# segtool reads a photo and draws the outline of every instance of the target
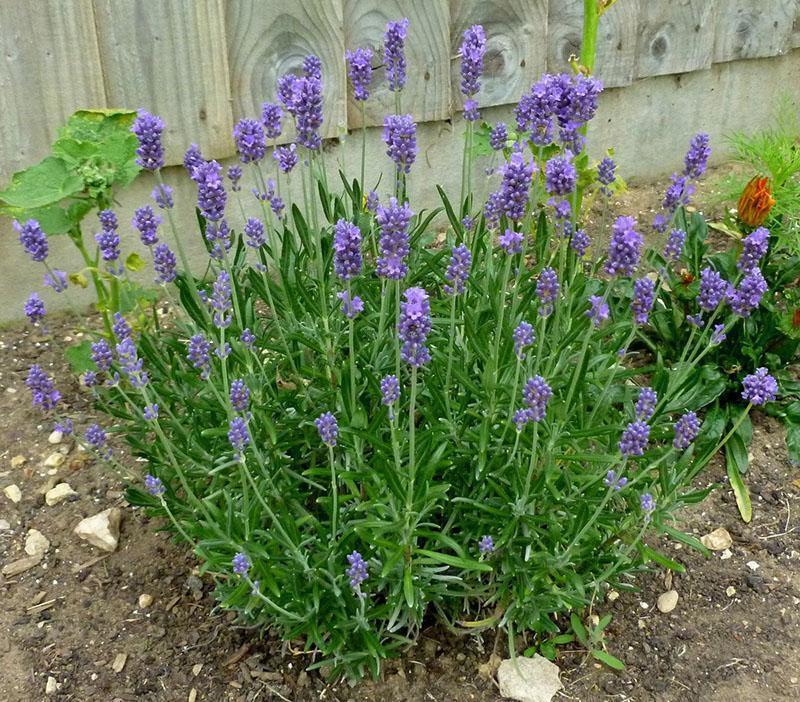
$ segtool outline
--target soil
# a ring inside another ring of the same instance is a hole
[[[116,473],[79,450],[70,440],[48,444],[51,428],[32,407],[23,379],[34,361],[54,375],[79,425],[101,420],[68,372],[62,353],[91,318],[50,318],[47,334],[23,325],[8,327],[0,336],[0,490],[13,482],[21,488],[22,500],[16,505],[0,493],[0,517],[10,528],[0,523],[0,565],[24,557],[25,536],[32,527],[42,532],[52,544],[40,564],[18,575],[0,578],[0,700],[155,701],[199,700],[249,702],[264,700],[367,702],[493,702],[501,700],[492,674],[497,661],[507,655],[504,636],[455,638],[433,625],[402,659],[386,663],[380,681],[328,683],[316,672],[305,672],[311,656],[269,634],[239,626],[234,615],[216,608],[209,582],[198,577],[197,562],[122,498],[125,483],[140,479],[138,468],[123,444],[113,444],[124,470]],[[682,576],[656,569],[631,581],[636,590],[611,594],[594,606],[594,614],[614,614],[606,636],[606,649],[626,662],[622,673],[600,666],[579,649],[560,650],[557,658],[565,688],[555,699],[632,701],[777,702],[800,699],[800,467],[789,464],[780,423],[756,413],[748,482],[755,507],[752,523],[742,524],[720,460],[714,461],[701,477],[703,482],[720,484],[707,501],[682,513],[683,529],[698,536],[724,526],[734,538],[730,550],[707,557],[672,542],[654,540],[652,545],[686,566]],[[108,555],[81,541],[71,530],[82,519],[116,505],[124,514],[119,549]],[[78,495],[55,506],[44,505],[44,490],[66,480]],[[667,615],[656,609],[657,596],[671,588],[679,593],[678,607]],[[44,466],[45,458],[60,450],[67,458],[56,470]],[[148,608],[139,607],[139,596],[146,593],[154,599]],[[640,211],[642,202],[624,201],[619,205]],[[11,467],[14,456],[26,457],[22,466]],[[654,185],[648,203],[664,188]]]

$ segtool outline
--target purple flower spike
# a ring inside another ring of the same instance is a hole
[[[479,553],[485,556],[490,554],[495,551],[495,546],[492,537],[488,535],[484,535],[479,541],[478,545]]]
[[[640,505],[643,512],[645,512],[646,517],[649,518],[650,514],[656,509],[656,501],[650,493],[645,493],[640,496]]]
[[[243,175],[242,167],[238,165],[233,165],[228,167],[227,172],[227,176],[231,183],[231,190],[238,193],[241,189],[240,181]]]
[[[362,299],[356,295],[351,298],[350,293],[346,291],[341,291],[336,295],[341,301],[341,312],[349,319],[353,319],[364,310],[364,304]]]
[[[191,144],[186,151],[184,155],[183,164],[190,177],[196,181],[195,170],[206,163],[198,145],[196,144]]]
[[[264,128],[266,138],[271,139],[276,139],[281,135],[282,127],[282,111],[279,105],[274,103],[266,102],[262,104],[262,124]]]
[[[700,272],[700,287],[697,299],[698,306],[704,311],[709,312],[715,310],[718,306],[726,297],[728,289],[728,284],[717,271],[715,271],[708,266]]]
[[[142,388],[146,386],[149,379],[147,373],[142,370],[143,364],[143,360],[138,358],[138,354],[136,345],[131,337],[125,337],[116,347],[117,359],[121,370],[126,374],[133,388]]]
[[[350,585],[355,594],[360,598],[366,597],[366,594],[362,592],[361,585],[368,577],[368,566],[366,562],[358,551],[354,551],[347,556],[349,566],[346,570],[346,574]]]
[[[525,358],[524,348],[530,346],[534,343],[536,338],[533,326],[527,322],[522,321],[515,329],[512,335],[514,346],[514,353],[520,361]]]
[[[388,207],[378,206],[376,216],[376,222],[380,230],[379,248],[381,253],[377,260],[376,271],[378,276],[397,280],[404,278],[408,270],[405,260],[410,251],[408,229],[412,213],[408,203],[400,206],[396,198],[390,198]]]
[[[223,218],[227,198],[222,175],[222,167],[215,161],[202,163],[193,169],[193,178],[198,184],[198,199],[197,204],[198,208],[205,219],[216,222]]]
[[[396,92],[402,90],[406,83],[406,72],[405,41],[409,24],[409,20],[405,18],[398,21],[388,22],[384,35],[384,65],[390,91]]]
[[[628,479],[623,476],[617,476],[616,471],[612,470],[609,470],[604,480],[604,484],[608,487],[617,492],[621,491],[628,483]]]
[[[158,404],[154,403],[145,406],[143,410],[143,418],[147,421],[153,421],[158,419],[159,413],[159,408]]]
[[[303,61],[302,68],[304,75],[308,78],[322,79],[322,62],[316,55],[310,54],[305,57]]]
[[[464,293],[472,261],[472,255],[468,248],[463,244],[453,247],[449,264],[444,276],[448,282],[444,287],[445,293],[449,295],[458,295]]]
[[[91,358],[100,372],[106,372],[110,370],[113,362],[113,355],[112,350],[108,342],[104,338],[91,344]]]
[[[636,230],[636,221],[633,217],[625,216],[619,216],[612,226],[612,235],[604,271],[611,276],[623,275],[628,277],[633,275],[641,258],[641,249],[644,243],[643,237]]]
[[[507,255],[522,254],[522,245],[524,238],[522,233],[509,228],[502,234],[498,238],[498,244]]]
[[[211,370],[210,365],[211,360],[210,355],[212,344],[201,334],[196,334],[190,338],[187,350],[187,358],[194,368],[200,370],[202,379],[208,379]]]
[[[365,206],[367,211],[374,213],[376,212],[379,205],[379,197],[377,193],[373,190],[366,195],[365,201]]]
[[[401,304],[400,317],[398,323],[398,333],[402,346],[400,354],[402,359],[413,367],[418,368],[430,361],[430,353],[426,344],[427,338],[432,326],[430,305],[428,295],[424,289],[417,287],[412,287],[405,291],[404,296],[406,301]]]
[[[764,367],[760,367],[752,374],[746,376],[743,382],[742,398],[755,406],[760,406],[773,401],[777,398],[778,390],[778,385],[774,377],[769,374],[768,370]]]
[[[47,257],[49,249],[47,238],[40,226],[38,221],[34,219],[30,219],[24,224],[20,224],[18,220],[14,220],[13,225],[19,236],[19,240],[25,251],[34,262],[43,262]]]
[[[136,162],[139,166],[147,170],[154,171],[164,167],[164,149],[161,141],[161,137],[165,124],[160,118],[149,113],[144,110],[139,110],[137,117],[134,121],[131,130],[139,140],[139,146],[136,150],[137,157]]]
[[[357,101],[366,101],[369,97],[369,90],[372,77],[372,67],[373,53],[371,48],[358,48],[354,51],[346,51],[345,55],[348,65],[348,76],[353,86],[354,92],[354,99]]]
[[[501,213],[505,214],[509,219],[516,222],[523,218],[528,201],[530,187],[535,167],[533,162],[527,163],[520,152],[514,152],[509,160],[502,169],[503,181],[501,188],[496,194],[496,205]]]
[[[107,433],[96,423],[89,426],[85,433],[85,439],[88,444],[97,451],[100,456],[107,460],[111,457],[111,449],[106,445],[107,439]]]
[[[545,166],[545,180],[548,193],[563,196],[570,194],[574,190],[577,180],[577,172],[571,158],[571,154],[568,152],[562,157],[555,157],[548,160]]]
[[[291,172],[298,162],[297,148],[295,144],[290,144],[276,148],[273,152],[273,157],[278,163],[280,171],[285,174]]]
[[[177,276],[176,267],[177,263],[175,255],[166,243],[160,243],[153,250],[153,261],[154,269],[157,274],[155,281],[160,284],[166,284],[174,281]]]
[[[251,217],[247,221],[243,229],[247,246],[256,249],[260,248],[266,244],[264,225],[259,219]]]
[[[136,209],[131,224],[139,233],[141,242],[145,246],[153,246],[158,242],[157,229],[161,222],[161,217],[156,214],[149,205]]]
[[[476,94],[480,89],[480,79],[484,66],[484,58],[486,51],[486,37],[483,27],[479,25],[474,25],[463,32],[463,40],[460,51],[461,61],[461,90],[464,95],[470,97]]]
[[[633,284],[633,297],[631,307],[635,323],[639,325],[647,324],[654,303],[655,295],[655,282],[651,279],[646,277],[635,280]]]
[[[472,122],[476,121],[480,118],[480,114],[477,101],[473,99],[467,99],[464,104],[463,116],[465,120]]]
[[[158,184],[151,193],[151,197],[160,209],[170,209],[174,206],[173,195],[173,191],[171,187],[165,184]]]
[[[246,577],[251,567],[251,562],[245,553],[239,552],[232,558],[232,568],[234,573],[239,576]]]
[[[719,345],[725,341],[727,337],[725,330],[725,325],[720,323],[715,325],[710,340],[710,344],[713,346]]]
[[[629,423],[623,433],[619,443],[619,448],[622,454],[629,457],[643,455],[647,447],[649,439],[650,427],[644,422],[640,420]]]
[[[521,432],[523,429],[532,418],[530,409],[526,408],[527,409],[520,409],[515,412],[512,418],[512,420],[515,425],[518,432]]]
[[[382,398],[381,400],[383,405],[390,406],[399,401],[400,395],[400,385],[397,376],[393,375],[387,375],[380,382],[380,387]]]
[[[549,316],[553,311],[560,292],[560,286],[556,272],[552,268],[548,267],[541,271],[536,287],[536,294],[539,300],[539,315],[545,317]]]
[[[493,150],[500,151],[506,147],[508,140],[508,134],[507,125],[502,122],[498,122],[491,131],[490,136],[490,145]]]
[[[241,461],[244,449],[249,445],[250,441],[246,420],[240,416],[235,416],[229,423],[228,439],[234,452],[236,461]]]
[[[680,417],[674,426],[674,436],[673,445],[676,450],[684,450],[689,447],[699,434],[701,426],[698,418],[695,413],[690,411]]]
[[[387,146],[387,154],[395,163],[398,172],[409,173],[411,166],[415,161],[417,152],[416,131],[416,125],[411,115],[387,115],[384,119],[383,141]]]
[[[588,316],[596,329],[605,321],[609,319],[610,313],[609,307],[602,296],[594,295],[589,297],[590,308],[586,312],[586,316]]]
[[[158,496],[163,495],[167,490],[160,479],[147,473],[144,480],[144,485],[147,492],[154,496]]]
[[[737,263],[737,268],[747,273],[757,266],[768,251],[770,234],[769,230],[763,227],[759,227],[744,239],[743,246],[743,251]]]
[[[45,317],[46,311],[44,303],[36,292],[32,292],[24,306],[24,312],[29,321],[34,325]]]
[[[698,133],[691,140],[689,149],[685,157],[685,165],[684,174],[690,178],[697,179],[701,177],[706,169],[708,160],[711,154],[711,149],[709,145],[710,138],[708,134],[704,133]]]
[[[233,136],[240,159],[244,163],[256,162],[262,160],[266,152],[266,141],[264,130],[262,126],[258,121],[251,119],[241,119],[234,127],[233,132]]]
[[[321,138],[318,131],[323,122],[323,90],[321,78],[312,76],[307,76],[303,78],[297,78],[294,84],[295,98],[292,112],[295,116],[298,138],[300,144],[311,150],[318,150],[321,145]]]
[[[337,445],[338,430],[338,424],[334,414],[327,412],[321,415],[315,420],[315,424],[318,430],[322,442],[328,446],[333,447]]]
[[[248,388],[243,379],[236,379],[231,382],[229,395],[232,408],[237,412],[244,413],[247,411],[249,405],[250,393]]]
[[[361,248],[362,236],[359,228],[354,224],[344,219],[339,219],[334,227],[333,256],[334,271],[341,280],[349,280],[359,275],[362,269],[362,259]]]
[[[677,261],[681,258],[684,248],[686,236],[686,232],[680,229],[672,229],[669,236],[662,255],[668,260]]]
[[[577,229],[573,234],[570,242],[570,246],[575,252],[578,257],[582,257],[585,255],[591,244],[591,240],[590,238],[584,229]]]
[[[552,389],[542,376],[537,375],[529,379],[523,389],[523,400],[529,410],[529,416],[530,420],[538,422],[544,419],[548,402],[552,398],[553,394]]]
[[[635,410],[636,418],[642,420],[646,421],[652,418],[657,404],[657,393],[649,387],[643,387],[640,391],[638,399],[635,405]]]
[[[744,317],[749,317],[752,312],[757,309],[763,296],[768,291],[768,285],[759,268],[755,267],[748,272],[742,279],[736,289],[728,288],[728,301],[732,310],[739,316]]]
[[[53,289],[57,293],[64,292],[67,288],[67,275],[65,271],[55,269],[45,274],[43,281],[44,285]]]
[[[57,404],[61,398],[60,392],[55,388],[53,380],[48,376],[38,364],[34,364],[30,368],[25,383],[31,392],[33,405],[41,407],[45,411],[53,409]]]
[[[218,274],[217,278],[213,285],[213,291],[210,300],[210,306],[214,310],[213,321],[216,327],[222,329],[227,327],[231,324],[232,318],[230,311],[232,308],[232,295],[230,278],[228,274],[225,270],[221,270]]]
[[[113,317],[114,321],[112,328],[113,333],[118,341],[131,337],[132,333],[131,327],[120,312],[116,312]]]
[[[599,162],[597,169],[597,178],[601,186],[600,190],[607,196],[611,196],[612,192],[608,186],[612,184],[616,178],[615,174],[616,168],[616,164],[610,157],[606,156]]]
[[[240,336],[240,340],[245,347],[252,349],[254,346],[256,338],[252,331],[248,327],[242,331]]]
[[[661,206],[671,215],[681,206],[685,206],[689,203],[691,196],[694,192],[695,188],[689,181],[687,176],[673,174],[671,178],[671,184],[667,189]]]

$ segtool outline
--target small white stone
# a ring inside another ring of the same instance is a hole
[[[60,483],[55,486],[46,492],[45,497],[45,501],[48,506],[53,506],[61,502],[71,496],[77,494],[68,483]]]
[[[96,547],[108,552],[114,552],[118,545],[120,523],[122,514],[118,508],[110,508],[102,512],[82,520],[74,529],[74,533]]]
[[[30,529],[27,534],[25,545],[25,552],[31,556],[40,556],[47,552],[50,546],[50,541],[41,532],[36,529]]]
[[[52,676],[48,676],[45,689],[45,693],[48,695],[53,695],[57,692],[58,686],[56,678]]]
[[[5,519],[0,519],[0,530],[9,530],[11,527],[10,523]]]
[[[732,553],[730,549],[725,549],[720,555],[721,560],[727,560],[731,558],[732,557]]]
[[[11,484],[4,489],[4,493],[7,498],[12,502],[16,504],[20,502],[22,498],[22,494],[20,488],[15,484]]]
[[[649,608],[649,604],[647,602],[641,601],[640,603],[640,607],[644,610],[646,610]]]
[[[732,586],[728,586],[726,589],[726,595],[729,597],[733,597],[736,593],[736,589]]]
[[[718,528],[707,534],[701,537],[701,541],[705,547],[713,551],[722,551],[729,548],[732,544],[732,538],[727,530],[723,528]]]
[[[609,602],[613,602],[617,600],[620,596],[619,592],[615,590],[610,590],[607,595],[606,598]]]
[[[52,431],[48,438],[48,443],[52,445],[60,444],[63,439],[63,432],[57,429]]]
[[[679,597],[678,593],[674,589],[663,593],[659,597],[657,601],[657,608],[663,613],[668,613],[674,610],[677,605]]]
[[[58,452],[54,452],[47,457],[44,462],[44,466],[51,468],[56,468],[63,464],[65,459],[64,455]]]
[[[746,565],[751,571],[755,572],[760,566],[757,562],[751,560],[751,561],[747,562]]]
[[[500,695],[521,702],[551,702],[556,693],[564,687],[559,678],[560,669],[556,665],[540,655],[536,654],[531,658],[518,656],[514,659],[506,659],[501,662],[497,673]]]
[[[153,596],[147,593],[142,593],[138,599],[138,604],[139,608],[143,609],[147,609],[152,605],[154,600]]]
[[[11,460],[11,468],[20,468],[23,464],[27,462],[27,457],[23,455],[15,455]]]

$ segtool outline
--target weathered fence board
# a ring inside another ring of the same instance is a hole
[[[162,117],[166,123],[165,140],[167,164],[180,164],[186,147],[192,142],[198,143],[207,157],[219,158],[232,154],[230,95],[222,0],[183,0],[166,3],[143,0],[94,0],[96,25],[108,101],[114,107],[137,108],[142,107]]]
[[[0,5],[0,48],[3,58],[3,69],[0,73],[0,177],[4,182],[10,174],[27,166],[44,156],[59,127],[71,113],[80,108],[106,106],[91,0],[76,0],[67,4],[57,0],[43,0],[34,4],[27,0],[1,0]]]
[[[791,48],[796,48],[800,47],[800,0],[795,0],[796,8],[793,23],[793,28],[789,43]]]
[[[714,62],[720,62],[750,58],[774,56],[788,50],[797,8],[795,0],[760,0],[756,3],[751,0],[726,0],[718,5],[714,51]]]
[[[458,54],[465,30],[476,24],[483,25],[487,38],[487,52],[485,58],[485,70],[477,100],[481,107],[514,103],[526,92],[538,76],[546,70],[547,50],[547,0],[451,0],[451,77],[453,110],[459,110],[463,104],[463,97],[460,90],[460,62]]]
[[[410,21],[406,46],[408,81],[401,94],[401,109],[403,113],[411,113],[417,122],[447,119],[450,115],[450,16],[448,0],[382,0],[378,3],[361,0],[344,0],[344,13],[345,41],[347,48],[370,45],[375,51],[374,72],[372,96],[366,105],[366,121],[368,125],[382,124],[385,113],[394,111],[394,93],[388,90],[383,68],[383,35],[387,22],[407,17]],[[352,104],[348,114],[350,127],[361,126],[360,109]]]
[[[645,77],[681,73],[705,69],[711,66],[714,49],[717,0],[676,0],[672,2],[645,2],[641,5],[637,77]]]
[[[326,137],[339,136],[346,128],[346,86],[345,81],[343,19],[341,0],[321,2],[301,2],[297,0],[274,0],[267,5],[261,0],[228,0],[226,9],[228,54],[235,117],[259,117],[263,101],[276,101],[276,82],[279,77],[287,73],[300,73],[303,60],[309,53],[318,56],[322,62],[324,113],[325,119],[320,133]],[[282,141],[290,141],[294,132],[285,118]]]

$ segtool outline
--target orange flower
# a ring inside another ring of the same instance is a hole
[[[738,217],[744,224],[754,227],[762,225],[774,204],[768,178],[763,178],[756,176],[750,180],[744,189],[738,203]]]

